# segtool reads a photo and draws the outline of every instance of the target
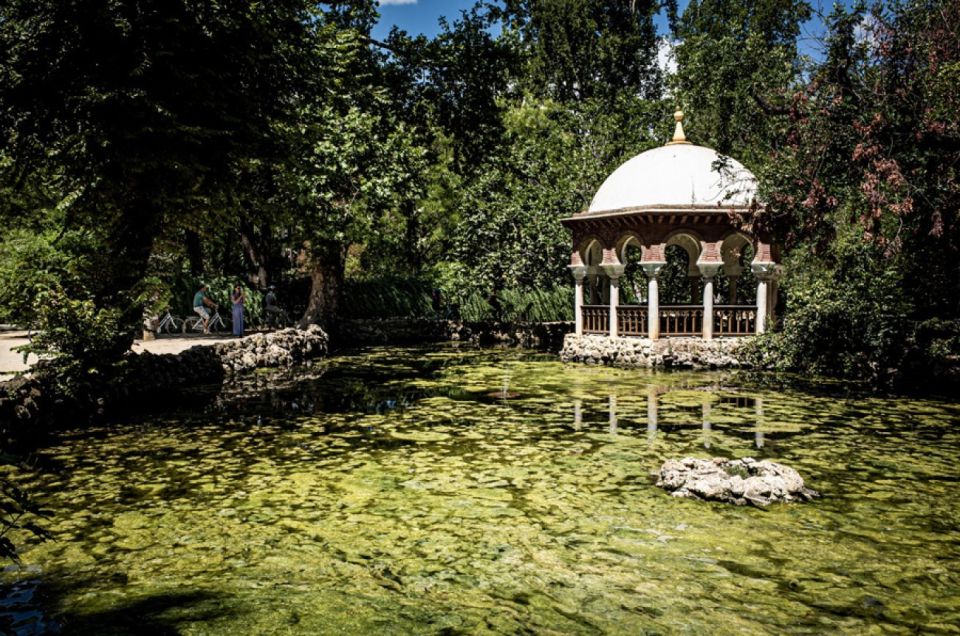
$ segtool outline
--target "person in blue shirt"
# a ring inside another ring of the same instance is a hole
[[[193,304],[193,309],[201,318],[203,322],[203,333],[210,333],[208,328],[211,315],[207,307],[215,309],[219,306],[208,297],[208,286],[204,283],[194,295]]]

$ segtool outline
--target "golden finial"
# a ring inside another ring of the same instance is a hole
[[[682,124],[684,114],[681,110],[677,110],[674,114],[674,118],[676,123],[675,131],[672,140],[666,144],[668,145],[679,144],[689,144],[690,142],[686,139]]]

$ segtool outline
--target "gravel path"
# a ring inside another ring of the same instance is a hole
[[[165,336],[153,341],[136,341],[131,349],[136,352],[148,351],[155,354],[178,353],[196,345],[210,345],[233,340],[233,336],[215,335],[175,336]],[[0,333],[0,381],[11,378],[14,373],[27,370],[29,364],[36,363],[36,356],[31,356],[26,365],[22,355],[12,349],[28,343],[26,331],[5,331]]]

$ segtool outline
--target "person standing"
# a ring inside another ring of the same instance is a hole
[[[289,321],[285,311],[277,303],[277,297],[275,291],[275,287],[270,285],[264,299],[265,305],[266,319],[267,325],[285,327]]]
[[[237,284],[231,294],[232,310],[232,315],[233,335],[239,337],[244,336],[244,308],[245,294],[241,285]]]

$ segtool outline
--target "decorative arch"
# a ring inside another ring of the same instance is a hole
[[[704,241],[702,236],[694,230],[685,228],[680,228],[667,234],[663,242],[663,253],[666,254],[666,249],[671,246],[675,245],[680,247],[686,251],[688,256],[688,271],[693,272],[704,251]]]
[[[635,247],[642,251],[647,245],[646,241],[638,231],[629,231],[620,236],[616,245],[616,252],[621,263],[627,263],[627,250],[631,247]]]
[[[601,239],[595,235],[589,235],[579,242],[580,243],[576,251],[579,255],[582,263],[589,267],[600,265],[603,259],[603,254],[605,250],[605,246]]]
[[[742,231],[732,230],[723,237],[720,242],[720,255],[723,262],[725,274],[739,273],[745,265],[749,267],[749,263],[745,264],[742,261],[743,251],[748,246],[752,247],[756,253],[755,240]]]

